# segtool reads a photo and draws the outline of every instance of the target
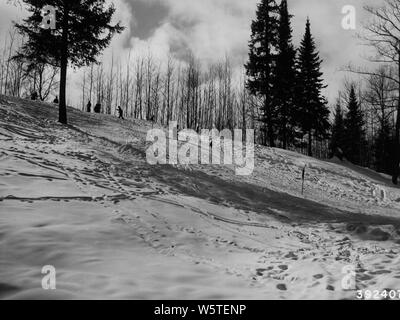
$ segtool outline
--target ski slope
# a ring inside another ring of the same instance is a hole
[[[0,298],[9,299],[355,299],[355,290],[343,290],[343,269],[350,265],[357,270],[356,289],[367,290],[400,289],[400,189],[392,186],[389,177],[339,161],[320,161],[287,151],[256,147],[256,168],[252,176],[238,177],[230,166],[149,166],[145,157],[147,131],[153,127],[145,121],[122,121],[110,116],[85,113],[69,108],[69,127],[57,123],[57,108],[53,105],[0,96]],[[41,269],[48,264],[57,269],[57,290],[43,291]],[[301,196],[301,171],[307,165],[305,194]]]

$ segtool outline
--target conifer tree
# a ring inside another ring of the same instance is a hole
[[[273,98],[274,68],[276,61],[276,50],[278,43],[278,15],[279,7],[274,0],[261,0],[257,7],[256,18],[252,23],[251,28],[252,32],[249,44],[249,62],[245,65],[247,76],[247,87],[252,95],[256,96],[261,99],[262,103],[261,112],[261,121],[263,125],[262,132],[263,140],[263,144],[267,145],[268,141],[271,147],[275,147],[275,108]]]
[[[361,164],[362,156],[361,154],[363,146],[365,145],[365,138],[364,125],[363,114],[360,105],[356,96],[355,89],[353,85],[350,90],[349,100],[348,105],[348,111],[345,118],[345,134],[346,140],[345,147],[345,154],[348,160],[355,164],[359,165]]]
[[[379,132],[374,142],[375,163],[376,169],[379,172],[390,174],[392,173],[392,167],[395,145],[395,141],[392,135],[393,129],[390,125],[388,119],[383,119]]]
[[[295,64],[296,55],[296,51],[292,43],[291,15],[289,15],[288,9],[287,0],[283,0],[279,8],[280,13],[278,33],[278,52],[276,60],[276,69],[274,89],[274,99],[277,110],[277,126],[279,138],[282,144],[282,149],[287,149],[288,145],[294,140],[295,118],[294,112],[295,110],[295,97],[296,75],[296,68]]]
[[[338,153],[340,153],[339,148],[343,153],[343,150],[345,146],[345,136],[344,117],[343,112],[340,101],[338,101],[336,108],[334,122],[332,128],[332,135],[330,145],[330,149],[333,156]]]
[[[322,95],[322,91],[325,87],[323,83],[321,68],[322,61],[319,57],[314,38],[311,33],[310,19],[307,19],[306,27],[306,31],[299,50],[298,62],[297,89],[297,99],[298,107],[297,118],[299,125],[302,130],[304,135],[308,134],[308,155],[312,157],[312,149],[313,137],[320,138],[326,138],[330,127],[329,118],[330,112],[327,106],[327,101]]]

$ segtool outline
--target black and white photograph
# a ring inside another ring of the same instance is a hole
[[[145,312],[145,319],[178,319],[216,315],[244,318],[251,310],[250,301],[318,301],[400,300],[400,0],[0,0],[0,300],[122,301],[155,302]],[[196,307],[184,306],[192,301]]]

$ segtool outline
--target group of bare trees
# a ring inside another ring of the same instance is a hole
[[[15,30],[10,30],[5,36],[3,40],[4,41],[3,48],[0,59],[0,93],[6,95],[19,96],[21,92],[22,86],[22,68],[21,63],[12,59],[15,49],[18,45],[19,40]]]
[[[120,62],[116,64],[113,57],[108,65],[102,64],[90,66],[84,73],[82,80],[82,108],[84,109],[88,101],[102,104],[102,113],[113,114],[120,105],[128,117],[153,121],[163,125],[168,125],[172,121],[177,121],[180,128],[189,128],[197,130],[204,128],[229,129],[240,128],[252,128],[251,113],[253,100],[248,96],[245,88],[244,77],[240,84],[233,74],[233,69],[228,57],[223,61],[205,67],[191,55],[186,62],[178,62],[171,56],[164,61],[158,60],[148,54],[134,58],[129,54],[126,65],[122,66]]]
[[[44,101],[53,97],[54,93],[58,86],[58,69],[44,64],[33,64],[25,60],[18,57],[17,52],[23,43],[24,39],[17,33],[16,29],[12,28],[0,38],[2,42],[2,49],[0,53],[0,94],[18,97],[30,97],[32,93],[36,92],[39,100]]]

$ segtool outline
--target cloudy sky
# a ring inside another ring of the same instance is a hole
[[[250,24],[255,15],[257,0],[119,0],[115,0],[118,17],[127,28],[123,34],[115,38],[111,47],[105,54],[106,61],[112,54],[125,58],[129,52],[136,54],[150,50],[153,55],[162,59],[170,52],[177,59],[184,60],[190,51],[205,64],[219,60],[228,55],[239,71],[247,57],[247,45],[250,35]],[[304,32],[307,16],[311,18],[312,32],[319,46],[321,58],[324,60],[323,67],[326,83],[329,87],[325,93],[332,104],[341,85],[341,80],[347,75],[340,70],[351,62],[363,65],[363,51],[365,47],[361,46],[355,35],[365,21],[363,6],[367,4],[378,4],[383,0],[288,0],[290,12],[294,15],[292,22],[294,33],[294,44],[298,45]],[[0,0],[0,32],[4,35],[13,20],[19,20],[24,13],[20,10],[6,4],[7,0]],[[357,18],[357,27],[355,31],[343,30],[342,25],[342,7],[349,4],[356,8]]]

